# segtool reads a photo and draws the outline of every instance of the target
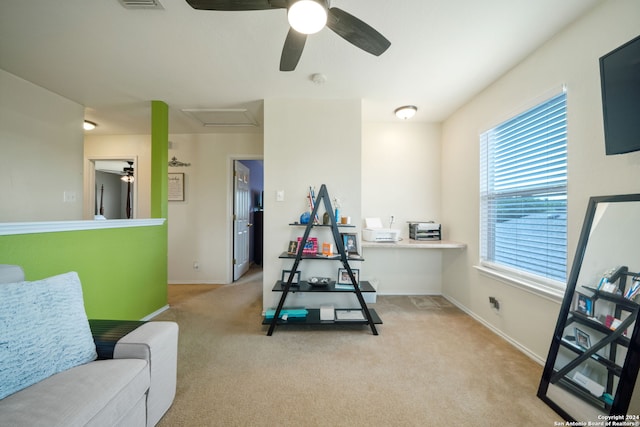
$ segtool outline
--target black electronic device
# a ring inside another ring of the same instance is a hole
[[[640,35],[600,58],[600,69],[605,142],[605,151],[607,155],[622,154],[640,150]]]

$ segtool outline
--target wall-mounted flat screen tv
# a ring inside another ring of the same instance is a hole
[[[600,69],[605,141],[605,150],[607,155],[621,154],[640,150],[640,35],[632,40],[605,55],[600,58]]]

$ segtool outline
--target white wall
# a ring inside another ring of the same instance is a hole
[[[77,220],[82,218],[83,182],[82,170],[83,124],[84,110],[82,106],[4,71],[0,70],[0,154],[0,222]],[[75,197],[75,201],[64,201],[65,192]]]
[[[262,158],[262,135],[253,133],[221,133],[219,134],[173,134],[168,137],[172,144],[169,150],[169,160],[174,156],[180,161],[192,164],[188,167],[170,167],[169,172],[185,173],[185,201],[170,201],[168,215],[169,251],[168,275],[170,283],[210,283],[227,284],[232,282],[232,219],[233,207],[230,195],[232,188],[233,159],[253,159]],[[200,268],[196,271],[193,267],[193,262],[198,262]]]
[[[361,224],[361,100],[316,100],[266,99],[264,113],[265,130],[264,135],[264,202],[265,206],[264,223],[264,258],[263,279],[264,283],[263,304],[265,309],[274,306],[280,296],[270,292],[275,282],[280,279],[282,270],[291,267],[292,261],[278,259],[279,254],[285,250],[289,241],[301,236],[304,230],[286,225],[297,220],[306,209],[306,195],[310,184],[319,191],[321,184],[326,184],[330,197],[340,199],[342,212],[351,217],[354,224]],[[340,262],[306,261],[301,264],[303,280],[312,275],[325,275],[336,277]],[[293,305],[304,305],[311,307],[332,301],[316,299],[311,295],[298,294],[287,302]],[[284,190],[286,199],[282,202],[275,202],[276,190]],[[317,234],[319,241],[330,240],[327,235]],[[366,281],[365,271],[361,271],[361,279]],[[295,299],[299,295],[303,295],[301,300]]]
[[[549,300],[480,274],[474,267],[479,259],[478,137],[480,132],[518,112],[536,99],[563,84],[567,85],[569,151],[568,156],[569,210],[568,230],[569,266],[572,260],[589,196],[640,192],[640,153],[607,157],[604,150],[598,57],[638,35],[640,19],[640,2],[633,0],[616,0],[606,2],[565,30],[457,111],[443,124],[442,151],[443,184],[442,189],[442,215],[448,225],[449,239],[466,242],[469,248],[461,253],[447,252],[443,254],[443,293],[492,328],[520,346],[532,356],[542,361],[546,356],[559,309],[558,302]],[[496,296],[501,302],[501,313],[497,314],[489,307],[488,296]]]
[[[446,231],[447,225],[440,212],[441,204],[441,133],[439,124],[409,122],[391,123],[364,123],[362,149],[362,217],[380,217],[384,226],[388,226],[391,214],[396,218],[392,228],[400,229],[404,240],[409,238],[407,221],[433,221],[443,223],[445,233],[443,238],[447,239]],[[418,249],[364,248],[362,252],[366,259],[365,265],[369,280],[373,282],[379,294],[440,294],[442,290],[441,279],[441,262],[442,250]]]

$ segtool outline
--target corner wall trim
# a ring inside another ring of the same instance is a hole
[[[165,305],[159,309],[140,319],[142,321],[147,321],[151,320],[158,315],[165,311],[169,309],[170,307],[169,305]]]

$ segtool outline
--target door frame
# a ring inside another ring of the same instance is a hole
[[[234,163],[237,159],[238,161],[247,160],[264,160],[264,155],[238,154],[227,156],[227,199],[226,203],[227,207],[226,233],[227,239],[226,263],[227,267],[226,271],[227,279],[226,283],[233,284],[233,231],[233,213],[234,205],[233,201],[234,195]]]
[[[109,160],[128,161],[133,161],[134,175],[135,179],[132,185],[133,198],[132,203],[132,219],[137,219],[137,210],[138,190],[137,186],[138,180],[138,155],[113,155],[111,156],[93,156],[85,158],[84,182],[83,201],[84,199],[83,218],[87,220],[94,220],[95,204],[95,197],[96,193],[95,188],[95,161]]]

